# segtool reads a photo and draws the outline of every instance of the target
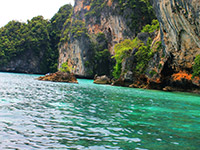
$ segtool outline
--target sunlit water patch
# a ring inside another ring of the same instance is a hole
[[[106,85],[94,85],[92,80],[79,80],[79,84],[58,83],[52,82],[45,82],[34,80],[38,75],[32,75],[4,73],[0,73],[0,149],[5,150],[9,149],[30,150],[40,149],[99,150],[146,150],[196,150],[200,149],[200,99],[199,95],[185,93],[171,93],[152,90],[135,89],[119,87],[115,87]]]

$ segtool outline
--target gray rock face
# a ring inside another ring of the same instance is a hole
[[[41,64],[44,54],[45,53],[41,51],[39,55],[35,54],[33,51],[29,50],[27,50],[18,56],[11,58],[13,59],[6,64],[0,67],[0,71],[12,72],[29,73],[37,73],[35,74],[45,73],[42,71]]]
[[[81,76],[85,77],[90,76],[89,71],[90,68],[86,68],[85,65],[89,58],[88,57],[90,53],[90,46],[89,48],[90,42],[87,36],[83,35],[78,39],[72,39],[67,43],[63,45],[62,46],[59,51],[59,68],[61,67],[62,63],[67,62],[72,69],[71,71],[75,74]]]
[[[178,71],[183,70],[191,70],[192,66],[192,62],[193,62],[196,55],[200,54],[200,0],[178,0],[180,1],[172,0],[154,0],[153,4],[161,27],[161,38],[163,43],[164,49],[164,53],[172,58],[171,66],[174,70]]]

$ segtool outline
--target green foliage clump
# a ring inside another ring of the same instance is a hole
[[[113,73],[112,74],[115,79],[118,79],[120,76],[121,75],[122,63],[117,62],[115,66],[114,67]]]
[[[148,25],[144,26],[141,32],[146,32],[151,33],[157,30],[159,30],[160,26],[159,25],[159,21],[154,19],[154,21],[153,19],[151,25],[147,24]]]
[[[24,37],[25,37],[26,30],[25,25],[26,27],[26,24],[15,21],[11,21],[4,27],[0,28],[0,65],[6,64],[11,58],[15,56],[19,53],[24,51],[26,49],[23,47],[24,41],[25,43],[24,39],[21,38]],[[24,31],[25,33],[22,32]]]
[[[86,20],[89,20],[89,18],[95,16],[96,18],[96,23],[100,23],[101,10],[102,12],[103,8],[107,7],[106,6],[107,2],[104,0],[88,0],[87,3],[90,3],[90,11],[89,11],[85,14]]]
[[[193,75],[192,73],[194,79],[195,75],[196,76],[200,77],[200,55],[197,55],[194,61],[193,70]]]
[[[122,63],[125,59],[129,57],[134,48],[138,50],[137,51],[134,55],[136,57],[137,61],[137,63],[134,70],[135,73],[140,74],[144,73],[145,70],[148,64],[148,63],[153,56],[154,55],[154,51],[151,47],[152,40],[153,39],[149,38],[146,45],[141,41],[137,38],[136,38],[133,40],[127,39],[118,44],[116,44],[114,48],[115,52],[115,54],[113,57],[116,61],[116,66],[115,64],[113,74],[114,78],[118,79],[120,77],[121,73]],[[151,72],[151,74],[154,74],[156,72]]]
[[[8,63],[13,57],[15,57],[21,55],[21,53],[26,51],[27,50],[31,50],[35,55],[39,56],[41,50],[47,54],[50,50],[50,39],[48,30],[49,22],[50,21],[46,20],[41,16],[37,16],[30,20],[28,20],[28,23],[23,23],[16,21],[11,21],[5,26],[1,28],[0,29],[0,48],[1,54],[0,65]],[[44,59],[40,62],[40,68],[45,70],[43,71],[46,72],[45,67],[47,63],[47,59],[46,55],[44,55]]]
[[[69,35],[71,23],[71,18],[72,12],[70,16],[65,22],[63,28],[61,37],[59,43],[59,48],[60,46],[60,45],[67,41],[69,41]]]
[[[72,25],[70,31],[73,37],[76,38],[80,37],[82,34],[86,34],[87,33],[87,29],[85,25],[85,22],[81,20],[76,20],[72,22]]]
[[[134,33],[139,33],[144,25],[149,24],[150,24],[152,20],[156,18],[153,7],[152,6],[149,0],[113,0],[116,1],[118,3],[118,7],[120,10],[120,14],[124,15],[127,21],[127,24],[131,30],[132,31],[136,32]],[[130,14],[129,10],[133,11]]]
[[[70,73],[70,67],[69,67],[67,62],[64,62],[61,66],[62,67],[58,70],[61,72],[68,73]]]
[[[122,61],[129,56],[131,52],[133,49],[134,48],[138,48],[141,42],[139,42],[141,41],[137,39],[139,38],[135,38],[134,40],[127,39],[118,44],[116,44],[114,48],[115,52],[115,55],[112,57],[115,58],[116,62],[116,65],[114,67],[113,75],[116,79],[119,78],[119,77],[121,73]]]
[[[135,69],[136,73],[140,74],[144,73],[145,70],[147,65],[148,65],[149,60],[153,57],[154,53],[153,49],[151,49],[151,46],[152,40],[153,39],[149,38],[146,45],[143,43],[142,42],[138,50],[135,54],[135,55],[137,59],[137,64]]]

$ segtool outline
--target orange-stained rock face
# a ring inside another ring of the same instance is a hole
[[[88,28],[88,32],[91,34],[97,34],[101,32],[102,32],[102,28],[97,24],[93,25],[89,25]]]
[[[192,78],[192,74],[188,74],[188,73],[184,71],[181,71],[172,75],[173,80],[175,81],[179,80],[180,82],[182,79],[191,80]]]
[[[85,6],[84,5],[84,10],[85,8],[88,12],[90,10],[91,6],[89,5]]]

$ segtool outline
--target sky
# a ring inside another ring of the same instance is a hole
[[[0,6],[0,27],[5,26],[9,21],[14,20],[20,21],[22,22],[26,22],[26,21],[31,19],[36,16],[41,15],[46,19],[48,19],[52,18],[54,14],[58,11],[60,7],[66,4],[70,4],[74,5],[74,0],[2,0]]]

